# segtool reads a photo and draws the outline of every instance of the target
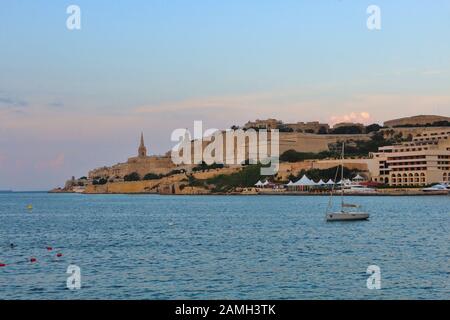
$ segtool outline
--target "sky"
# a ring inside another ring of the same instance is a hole
[[[5,0],[0,3],[0,189],[29,190],[44,190],[63,185],[67,178],[85,176],[90,169],[123,161],[136,154],[142,130],[149,154],[163,154],[176,144],[170,140],[170,133],[177,128],[192,128],[194,120],[202,120],[204,128],[227,128],[255,119],[276,118],[288,122],[306,121],[379,123],[394,118],[419,114],[450,115],[450,0],[351,1],[253,0],[157,0],[21,1]],[[81,9],[81,30],[70,30],[66,27],[67,7],[74,4]],[[381,15],[381,30],[368,30],[366,23],[369,15],[366,11],[369,5],[378,5]]]

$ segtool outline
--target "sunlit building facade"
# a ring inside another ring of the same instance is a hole
[[[379,148],[379,152],[373,154],[374,165],[371,174],[373,181],[383,183],[392,186],[423,186],[435,183],[450,181],[450,128],[425,132],[416,136],[409,142],[405,142],[398,145],[387,146]]]

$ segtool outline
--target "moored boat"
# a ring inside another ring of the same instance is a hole
[[[347,203],[344,202],[344,195],[346,187],[344,183],[341,186],[341,211],[337,212],[328,212],[331,207],[334,188],[332,188],[326,214],[326,222],[345,221],[355,221],[368,220],[370,215],[366,212],[358,211],[351,211],[346,208],[360,208],[360,205]],[[369,192],[371,193],[376,191],[373,189],[358,185],[354,185],[346,189],[357,193]],[[341,167],[341,181],[344,181],[344,153],[345,147],[343,142],[342,147],[342,159],[340,167]],[[358,190],[356,192],[353,190]],[[337,171],[336,176],[337,178]]]
[[[425,192],[444,191],[450,191],[449,186],[446,184],[437,184],[430,187],[424,188],[421,190]]]

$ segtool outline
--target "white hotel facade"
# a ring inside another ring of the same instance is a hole
[[[412,141],[396,145],[381,147],[378,152],[372,154],[371,164],[369,164],[372,181],[383,183],[393,186],[422,186],[440,182],[450,182],[450,128],[438,128],[440,129],[426,131],[413,137]]]

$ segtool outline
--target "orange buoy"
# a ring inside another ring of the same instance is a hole
[[[31,257],[30,260],[31,263],[37,262],[37,259],[33,257]]]
[[[62,253],[57,253],[56,257],[57,256],[58,257],[62,257]]]

